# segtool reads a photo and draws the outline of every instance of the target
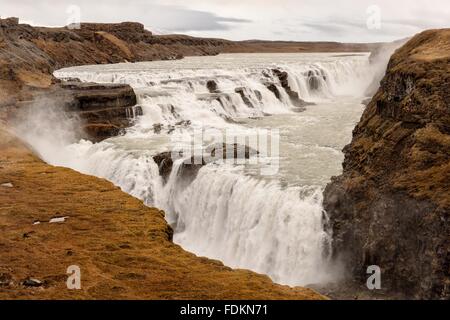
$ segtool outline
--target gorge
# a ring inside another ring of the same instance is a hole
[[[49,164],[72,168],[82,173],[105,178],[148,205],[163,209],[170,229],[158,214],[158,236],[181,245],[187,251],[221,261],[232,268],[244,268],[268,275],[275,282],[292,286],[318,284],[341,280],[347,269],[361,281],[366,264],[380,264],[390,289],[410,297],[447,297],[448,293],[448,200],[448,153],[445,153],[448,133],[448,78],[448,30],[432,31],[417,36],[394,55],[380,89],[365,110],[361,102],[375,72],[368,53],[320,53],[222,54],[210,57],[189,57],[178,60],[77,67],[57,70],[52,78],[49,71],[77,64],[122,62],[123,54],[128,52],[129,61],[154,60],[148,56],[133,57],[133,47],[155,42],[151,34],[141,30],[142,36],[130,38],[125,29],[137,27],[132,24],[121,24],[119,28],[87,24],[74,36],[88,38],[94,33],[120,50],[120,55],[108,54],[113,60],[91,60],[95,55],[85,55],[85,61],[52,62],[39,70],[45,77],[30,77],[30,66],[3,72],[5,88],[13,82],[25,85],[19,94],[9,94],[18,101],[6,100],[7,119],[19,137],[29,144],[38,155]],[[191,141],[193,130],[203,130],[208,137],[201,149],[215,144],[216,133],[231,132],[232,137],[247,136],[256,130],[279,130],[280,154],[262,157],[257,152],[244,156],[247,160],[257,158],[256,166],[215,163],[204,164],[189,176],[183,170],[183,159],[173,161],[163,178],[155,157]],[[62,56],[54,53],[65,45],[58,43],[60,34],[67,34],[71,42],[72,31],[59,30],[43,42],[30,40],[56,61]],[[424,227],[408,214],[417,216],[426,211],[429,222],[423,233],[434,232],[433,242],[423,235],[415,246],[410,243],[409,231]],[[413,165],[428,171],[418,176],[435,175],[437,183],[431,188],[421,179],[408,180],[411,150],[419,163]],[[76,113],[61,112],[60,101],[49,103],[35,95],[49,96],[48,87],[66,100],[67,89],[71,92],[67,103]],[[176,48],[180,45],[211,47],[209,40],[171,40],[167,36],[162,43]],[[342,148],[351,140],[351,132],[362,115],[351,144],[345,148],[344,173],[325,188],[332,176],[341,174]],[[386,185],[398,188],[377,194],[382,173],[397,174],[394,180],[387,176]],[[295,298],[295,290],[271,284],[270,292]],[[206,54],[232,51],[226,42],[211,40],[215,49]],[[400,153],[406,156],[392,172],[393,159],[386,162],[387,155]],[[423,102],[420,92],[437,88],[431,102]],[[275,163],[276,175],[261,175],[261,170]],[[437,109],[416,112],[415,105],[428,106],[432,102]],[[298,298],[316,297],[312,291],[304,291]],[[109,104],[103,98],[114,96],[107,108],[99,108],[99,104]],[[426,78],[422,68],[434,70],[430,79]],[[408,257],[419,255],[420,264],[411,263]],[[414,273],[418,279],[401,278],[406,272]],[[444,43],[441,51],[432,49],[435,43]],[[400,221],[392,223],[395,212],[400,212]],[[388,230],[379,232],[375,229],[378,223]],[[430,258],[433,262],[431,269],[424,268]],[[413,65],[418,70],[405,77]],[[31,110],[23,115],[23,103]],[[438,188],[438,194],[425,189]],[[88,129],[78,134],[76,128]],[[126,213],[123,219],[134,219]],[[397,259],[403,262],[392,266]]]

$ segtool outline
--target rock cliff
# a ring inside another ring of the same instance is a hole
[[[221,47],[227,44],[227,40],[203,39],[179,35],[157,36],[146,30],[142,24],[130,22],[114,24],[82,23],[78,28],[72,29],[71,26],[62,28],[51,28],[35,27],[19,23],[17,18],[0,19],[0,93],[0,121],[7,119],[10,114],[14,114],[15,108],[28,104],[41,95],[71,96],[68,102],[71,111],[78,112],[85,121],[86,136],[95,142],[118,134],[131,123],[132,116],[140,113],[139,107],[134,107],[136,99],[131,87],[123,85],[111,86],[83,85],[72,81],[67,85],[52,76],[53,71],[60,68],[79,65],[175,59],[179,59],[186,55],[214,55],[219,53]]]
[[[142,108],[136,105],[137,101],[136,96],[133,90],[129,85],[119,84],[107,84],[83,83],[76,81],[64,82],[57,86],[60,92],[65,96],[65,101],[64,106],[67,111],[77,114],[82,121],[84,131],[89,139],[93,141],[99,141],[119,134],[126,128],[133,124],[134,119],[138,116],[142,115]]]
[[[353,131],[353,140],[344,150],[343,175],[334,178],[325,190],[324,199],[325,208],[329,215],[334,239],[334,254],[345,262],[349,271],[359,279],[365,282],[367,265],[378,265],[382,271],[382,285],[384,289],[399,292],[409,298],[450,298],[450,292],[450,236],[449,218],[450,208],[450,29],[426,31],[416,36],[395,52],[390,61],[380,88],[368,105],[359,123]]]

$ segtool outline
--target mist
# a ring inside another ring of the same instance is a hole
[[[12,130],[18,137],[31,146],[33,150],[41,159],[50,164],[55,165],[59,165],[70,161],[71,155],[64,152],[66,146],[77,142],[85,136],[83,130],[83,122],[76,114],[67,112],[63,107],[63,102],[49,96],[35,98],[31,104],[21,107],[11,123]]]

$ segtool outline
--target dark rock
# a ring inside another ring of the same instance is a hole
[[[207,88],[210,93],[215,93],[219,92],[218,90],[218,86],[216,82],[213,80],[208,80],[206,84]]]
[[[392,56],[380,88],[365,110],[359,123],[353,131],[353,140],[344,150],[343,175],[333,178],[324,193],[324,208],[329,213],[333,237],[333,251],[335,256],[343,260],[349,272],[362,284],[367,280],[366,272],[368,265],[378,265],[382,270],[382,288],[409,298],[424,299],[450,299],[450,225],[449,221],[450,205],[450,169],[449,165],[450,153],[450,100],[449,96],[450,78],[449,54],[434,54],[441,43],[450,43],[450,33],[433,30],[419,34],[401,48]]]
[[[32,237],[30,236],[35,233],[34,231],[30,231],[30,232],[23,233],[22,237],[24,238],[24,239]]]
[[[305,106],[312,104],[307,102],[300,98],[299,94],[291,89],[289,85],[288,77],[288,73],[284,71],[281,71],[277,69],[273,69],[272,71],[274,74],[279,80],[281,85],[289,96],[291,102],[294,106],[303,110]],[[275,94],[279,100],[280,99],[280,95],[278,92],[278,96],[277,94]],[[269,89],[273,92],[273,88]]]
[[[187,127],[191,125],[191,121],[189,120],[183,120],[178,122],[174,125],[178,126]]]
[[[308,86],[311,91],[319,91],[319,90],[321,86],[320,80],[319,80],[318,76],[314,75],[315,74],[312,74],[308,75]]]
[[[0,273],[0,287],[7,287],[11,285],[12,285],[13,281],[12,276],[10,274],[6,273]]]
[[[246,88],[240,87],[235,89],[235,92],[239,94],[244,103],[250,108],[254,108],[254,106],[250,99],[248,97],[246,93],[247,93],[246,90],[247,92]]]
[[[163,125],[159,123],[158,124],[154,124],[153,127],[154,133],[156,134],[160,134],[163,128]]]
[[[44,285],[45,284],[41,281],[37,279],[31,278],[26,278],[22,283],[24,286],[29,287],[40,287]]]
[[[177,159],[173,159],[174,153],[173,155],[170,151],[168,152],[164,152],[157,155],[153,156],[153,159],[158,166],[160,175],[162,176],[165,181],[166,181],[170,174],[173,166],[174,161],[182,157],[179,153],[174,157]]]
[[[69,94],[73,96],[74,100],[68,107],[78,111],[94,111],[99,109],[118,108],[136,106],[136,96],[131,86],[124,84],[101,84],[77,82],[61,82],[61,88],[68,90]]]
[[[222,160],[231,159],[236,159],[243,158],[248,159],[254,155],[258,155],[259,152],[253,149],[246,145],[245,146],[238,144],[228,144],[222,143],[224,144],[218,144],[210,146],[206,148],[206,154],[211,157],[206,159],[206,163],[217,160],[224,159]],[[219,151],[223,152],[220,158]]]
[[[262,100],[262,93],[260,91],[256,90],[255,89],[255,94],[257,98],[261,103]]]
[[[99,123],[100,124],[93,123],[95,124],[88,124],[84,126],[84,130],[88,136],[91,141],[97,142],[122,134],[124,131],[124,127],[126,127],[127,123],[118,126],[113,124],[109,124],[107,123],[103,124]]]

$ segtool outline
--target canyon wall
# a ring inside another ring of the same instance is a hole
[[[73,98],[69,105],[78,104],[79,94],[73,94],[75,90],[70,90],[51,74],[61,68],[79,65],[178,59],[185,56],[214,55],[224,52],[275,52],[368,51],[374,49],[378,45],[360,44],[345,44],[329,42],[310,43],[306,42],[246,41],[235,42],[221,39],[199,38],[182,35],[154,35],[141,24],[133,22],[114,23],[81,23],[78,28],[65,27],[57,28],[37,27],[19,23],[17,18],[0,19],[0,123],[8,120],[20,108],[33,102],[37,96],[47,95],[68,97],[72,94]],[[132,123],[130,109],[131,105],[120,99],[115,99],[115,107],[91,109],[90,115],[83,111],[81,116],[85,121],[86,135],[92,140],[96,141],[116,135]],[[131,88],[124,86],[108,87],[98,91],[94,85],[76,89],[90,96],[91,102],[103,101],[106,93],[113,97],[119,97]]]
[[[382,272],[382,287],[410,298],[450,298],[449,260],[450,238],[449,216],[450,208],[450,29],[426,31],[416,36],[395,52],[390,61],[380,88],[368,105],[360,121],[353,132],[353,141],[344,149],[345,157],[342,176],[334,177],[325,190],[324,206],[329,215],[333,236],[334,255],[345,262],[350,272],[364,283],[368,276],[365,271],[369,265],[378,265]]]

